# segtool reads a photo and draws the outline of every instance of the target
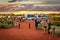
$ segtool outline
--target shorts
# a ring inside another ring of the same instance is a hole
[[[44,26],[44,28],[47,28],[47,26]]]

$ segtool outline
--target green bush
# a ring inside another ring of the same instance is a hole
[[[55,26],[51,26],[51,28],[50,32],[54,30],[55,30],[55,33],[52,35],[59,37],[60,37],[60,27]]]
[[[2,27],[2,23],[0,21],[0,29]]]
[[[51,29],[55,30],[57,26],[51,26]]]
[[[55,36],[60,37],[60,27],[56,27]]]
[[[55,21],[51,23],[53,24],[52,25],[60,26],[60,17],[54,16],[52,17],[52,21]]]
[[[4,23],[4,28],[10,28],[10,27],[7,22],[5,25]]]
[[[56,35],[54,36],[60,37],[60,32],[58,32],[54,34]]]
[[[56,21],[60,21],[60,17],[57,17],[55,16],[51,18],[53,19],[51,20]]]
[[[59,30],[54,32],[56,33],[54,35],[58,37],[60,37],[60,31]]]
[[[44,26],[43,28],[42,24],[40,24],[37,29],[40,30],[44,30]]]
[[[14,27],[14,25],[13,21],[9,21],[8,19],[8,21],[4,20],[0,20],[0,28],[11,28],[13,25]]]
[[[37,28],[39,29],[37,30],[43,30],[45,29],[41,26]]]
[[[54,26],[60,26],[60,22],[52,22],[51,25]]]

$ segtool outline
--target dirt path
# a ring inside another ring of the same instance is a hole
[[[27,22],[27,24],[22,22],[21,24],[21,28],[13,27],[15,28],[5,29],[0,29],[0,40],[60,40],[60,39],[54,36],[48,34],[44,34],[44,32],[40,30],[36,30],[33,26],[35,25],[33,25],[34,23],[31,24],[31,28],[29,30],[28,26],[29,26]]]

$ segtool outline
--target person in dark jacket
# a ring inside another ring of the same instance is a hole
[[[51,24],[51,19],[48,19],[48,34],[50,34]]]
[[[40,22],[37,18],[35,21],[35,26],[37,30],[38,24],[40,24]]]

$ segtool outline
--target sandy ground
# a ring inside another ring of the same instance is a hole
[[[35,27],[34,22],[20,22],[21,25],[20,28],[15,27],[8,29],[0,29],[0,40],[60,40],[60,38],[57,37],[43,32],[42,30],[36,30]],[[30,29],[29,26],[29,25],[27,24],[31,23],[30,25]]]

